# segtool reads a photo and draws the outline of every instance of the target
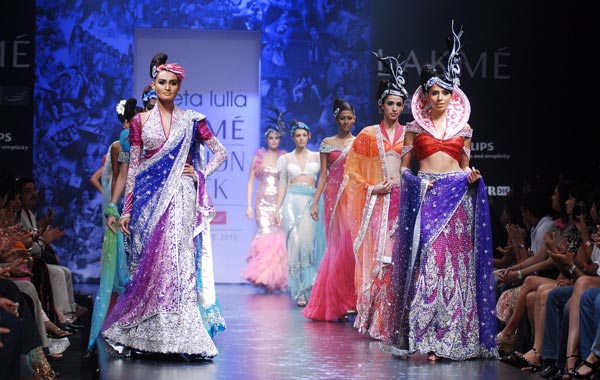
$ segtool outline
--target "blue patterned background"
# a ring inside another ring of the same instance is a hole
[[[313,128],[312,149],[316,149],[321,138],[336,133],[331,114],[332,102],[335,97],[343,97],[356,107],[358,116],[357,125],[365,125],[360,115],[367,115],[371,106],[371,83],[373,59],[369,54],[371,35],[370,23],[371,3],[363,0],[351,1],[199,1],[169,2],[150,0],[60,0],[37,2],[36,16],[35,63],[36,68],[33,169],[39,192],[38,204],[55,208],[56,224],[66,231],[66,236],[56,242],[56,247],[65,263],[71,268],[77,282],[98,281],[102,235],[101,196],[89,182],[89,178],[100,166],[108,145],[118,137],[121,128],[114,107],[122,98],[135,97],[141,102],[141,94],[132,94],[133,50],[135,28],[181,28],[223,30],[260,30],[262,35],[261,72],[261,118],[273,117],[268,107],[274,106],[287,113],[285,117],[288,122],[295,118],[305,122]],[[284,140],[284,148],[291,149],[290,138]],[[264,122],[257,132],[262,136],[265,126]]]

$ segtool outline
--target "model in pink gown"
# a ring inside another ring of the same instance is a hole
[[[247,260],[247,265],[243,273],[243,277],[255,286],[262,287],[269,292],[277,290],[285,290],[288,282],[288,254],[286,248],[285,237],[280,226],[276,225],[275,220],[278,186],[279,188],[279,174],[276,166],[264,165],[263,159],[267,149],[261,148],[255,153],[254,165],[252,169],[257,180],[257,186],[255,200],[255,214],[257,226],[257,233],[251,244]],[[279,157],[286,151],[279,150]]]
[[[320,149],[322,165],[318,188],[324,193],[324,221],[327,246],[316,277],[312,292],[312,296],[303,312],[304,316],[312,320],[331,321],[342,320],[349,313],[355,312],[357,299],[354,282],[355,260],[353,249],[353,238],[351,233],[348,215],[348,192],[344,190],[344,173],[347,156],[354,140],[351,131],[356,119],[353,107],[347,102],[342,99],[334,99],[333,114],[339,129],[337,135],[324,139],[321,144]],[[312,212],[313,218],[317,218],[317,210],[313,208]],[[322,183],[322,177],[326,175],[326,180]],[[315,198],[321,195],[318,191]]]
[[[335,321],[356,310],[356,294],[354,284],[355,259],[352,247],[352,240],[347,219],[347,194],[342,187],[344,168],[347,153],[351,144],[343,151],[339,148],[328,144],[321,144],[321,153],[327,153],[328,174],[324,195],[324,218],[326,233],[327,247],[319,269],[310,300],[303,312],[304,316],[312,320]]]

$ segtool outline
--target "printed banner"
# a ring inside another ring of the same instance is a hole
[[[211,130],[227,149],[228,159],[221,168],[207,179],[208,190],[217,211],[211,227],[216,282],[242,282],[241,273],[245,264],[248,248],[256,230],[255,222],[245,217],[246,191],[249,169],[254,152],[261,143],[259,139],[260,123],[259,64],[261,48],[260,33],[253,31],[215,31],[170,29],[137,29],[135,33],[134,74],[134,93],[141,95],[144,87],[150,83],[150,61],[157,52],[168,53],[168,62],[177,62],[186,70],[186,76],[175,102],[181,109],[192,109],[206,115]],[[210,160],[211,154],[207,148],[206,161]]]
[[[3,169],[8,171],[14,176],[31,175],[32,171],[33,123],[33,93],[35,76],[34,72],[35,12],[35,1],[31,0],[14,2],[7,2],[2,6],[0,32],[0,112],[2,119],[0,126],[0,161]]]

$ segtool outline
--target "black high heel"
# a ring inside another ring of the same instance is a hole
[[[575,354],[571,355],[566,356],[565,368],[563,372],[563,376],[562,376],[561,380],[569,380],[573,379],[571,373],[575,371],[579,364],[579,355]],[[575,363],[572,368],[569,368],[569,359],[575,359]]]
[[[591,379],[600,369],[600,361],[595,363],[591,363],[586,360],[584,360],[573,370],[568,371],[568,375],[576,379]],[[584,375],[580,374],[579,371],[583,367],[587,367],[591,369],[591,373]],[[592,353],[596,358],[600,360],[600,359],[596,354]]]
[[[517,367],[518,367],[522,370],[528,371],[533,373],[541,370],[542,366],[543,360],[541,356],[534,347],[529,351],[533,351],[539,362],[539,364],[536,364],[527,359],[524,354],[516,351],[511,354],[513,360]]]

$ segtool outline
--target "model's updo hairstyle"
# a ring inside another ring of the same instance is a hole
[[[160,52],[156,54],[155,54],[151,61],[150,66],[150,75],[152,79],[156,79],[155,78],[157,74],[157,69],[159,66],[167,63],[168,55],[165,53]]]
[[[435,67],[430,64],[426,64],[421,70],[420,79],[422,88],[426,94],[430,88],[439,81],[440,81],[446,84],[446,82],[448,87],[452,88],[452,83],[448,83],[444,73],[435,69]],[[432,78],[437,78],[437,81],[431,81]]]
[[[376,99],[379,100],[385,91],[388,89],[390,81],[388,80],[380,80],[376,94]],[[383,101],[385,99],[382,99],[382,103]]]
[[[129,98],[126,103],[125,108],[124,116],[127,121],[131,121],[132,118],[138,113],[142,112],[144,108],[137,106],[137,99],[135,98]]]
[[[351,111],[354,115],[355,113],[354,108],[346,101],[345,100],[340,98],[336,98],[333,103],[333,113],[336,118],[339,113],[343,111]]]
[[[292,137],[294,137],[295,131],[298,129],[303,129],[307,131],[310,135],[310,127],[304,123],[300,121],[298,121],[294,119],[294,120],[291,121],[290,126],[290,133]]]
[[[142,108],[137,106],[137,99],[132,97],[132,98],[127,99],[124,105],[121,109],[122,113],[117,109],[117,115],[120,122],[123,123],[126,121],[130,121],[136,114],[144,110]]]

